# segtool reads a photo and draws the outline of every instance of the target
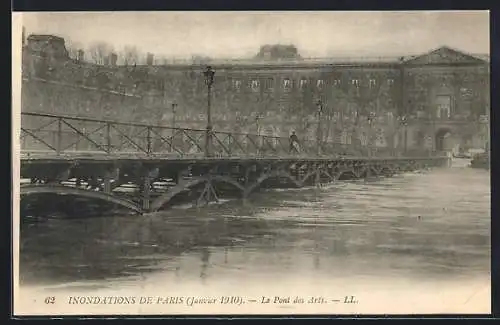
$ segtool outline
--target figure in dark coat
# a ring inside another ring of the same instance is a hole
[[[298,153],[298,148],[297,150],[299,140],[298,139],[297,135],[296,135],[295,131],[293,131],[290,137],[290,153],[294,152],[297,153]]]

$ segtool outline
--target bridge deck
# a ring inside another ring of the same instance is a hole
[[[165,162],[163,161],[176,162],[219,162],[230,161],[234,162],[257,161],[328,161],[338,160],[353,161],[387,161],[432,159],[432,157],[369,157],[339,156],[318,156],[318,157],[303,155],[273,156],[257,156],[253,155],[245,156],[211,157],[206,157],[202,155],[187,155],[183,157],[179,157],[175,155],[149,155],[134,153],[107,154],[103,153],[84,152],[66,153],[58,155],[53,153],[33,153],[21,153],[20,157],[22,162],[33,161],[42,161],[47,163],[54,162],[74,161],[75,160],[91,162],[122,161]],[[441,159],[443,157],[433,157]]]

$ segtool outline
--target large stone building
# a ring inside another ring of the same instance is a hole
[[[392,58],[303,59],[294,46],[263,46],[254,59],[225,61],[209,60],[203,64],[186,62],[155,66],[153,56],[149,55],[146,65],[118,66],[116,54],[111,54],[104,65],[91,64],[84,61],[84,54],[81,50],[76,58],[69,57],[62,38],[48,35],[30,35],[24,47],[22,103],[22,110],[77,116],[84,116],[196,128],[204,128],[206,123],[207,89],[203,72],[207,63],[216,70],[212,101],[212,118],[215,130],[254,133],[288,137],[292,130],[304,137],[315,138],[319,126],[323,138],[333,141],[390,148],[406,148],[410,150],[448,150],[460,147],[484,147],[488,137],[488,127],[484,121],[489,113],[489,57],[467,54],[444,46],[421,55]]]

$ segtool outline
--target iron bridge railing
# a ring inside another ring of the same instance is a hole
[[[76,154],[139,155],[153,157],[169,157],[176,158],[204,156],[206,130],[202,129],[180,128],[150,125],[138,123],[122,122],[30,112],[21,112],[21,152],[30,154],[47,153],[59,155]],[[306,139],[299,140],[299,152],[290,152],[290,138],[231,132],[214,131],[210,137],[211,141],[211,156],[218,157],[276,157],[299,156],[309,157],[326,156],[394,156],[395,152],[391,150],[379,150],[375,151],[368,148],[329,142],[322,142],[318,151],[318,141]]]

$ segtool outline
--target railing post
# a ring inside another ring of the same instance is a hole
[[[112,191],[111,180],[116,179],[114,180],[118,181],[120,176],[120,171],[118,167],[113,166],[112,168],[106,170],[104,176],[104,192],[110,194],[108,193],[112,193]]]
[[[169,148],[169,152],[172,153],[173,149],[173,144],[175,136],[175,128],[172,128],[170,141]]]
[[[150,208],[151,187],[151,179],[150,175],[149,170],[146,170],[144,178],[142,196],[142,207],[144,211],[148,211]]]
[[[111,133],[110,135],[111,127],[110,122],[107,122],[106,125],[106,146],[108,155],[110,152],[111,154]]]
[[[56,151],[58,155],[61,153],[62,143],[62,118],[58,118],[58,125],[56,143],[57,141],[56,148],[57,151]]]
[[[147,129],[147,151],[148,155],[151,154],[152,150],[151,150],[152,148],[151,147],[152,143],[151,138],[151,126],[148,126]]]

